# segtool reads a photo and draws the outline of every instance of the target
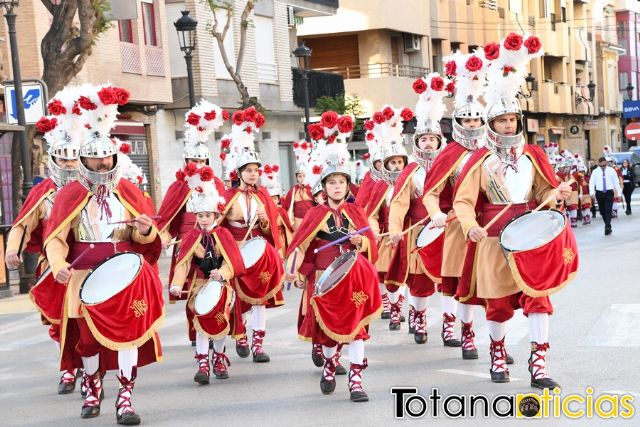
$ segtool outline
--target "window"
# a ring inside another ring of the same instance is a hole
[[[143,1],[142,4],[142,12],[144,32],[144,40],[146,45],[151,46],[157,46],[156,26],[155,19],[155,10],[153,2]]]
[[[132,24],[131,20],[122,20],[118,22],[119,34],[119,40],[122,42],[133,43],[133,33]]]
[[[254,19],[256,39],[256,56],[258,77],[260,82],[273,82],[277,81],[277,71],[274,46],[272,18],[257,16]]]

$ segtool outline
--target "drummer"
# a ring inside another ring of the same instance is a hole
[[[223,196],[227,203],[221,217],[221,226],[229,230],[241,248],[247,240],[258,237],[262,238],[276,251],[280,251],[281,243],[277,230],[278,218],[278,210],[266,189],[259,184],[261,162],[254,148],[254,132],[264,124],[264,118],[253,106],[247,109],[236,111],[233,115],[234,124],[229,138],[229,153],[225,153],[224,164],[227,171],[236,170],[240,186],[226,190]],[[236,281],[238,295],[244,302],[244,307],[251,308],[253,332],[251,350],[254,363],[265,363],[270,361],[270,356],[263,350],[263,343],[266,331],[266,308],[284,305],[282,290],[283,274],[277,274],[272,270],[259,272],[255,279],[266,285],[267,291],[258,298],[249,298],[245,288],[252,285],[241,278]],[[236,340],[236,350],[241,357],[247,357],[249,353],[246,337]],[[278,265],[282,264],[281,257],[277,253]]]
[[[298,228],[305,214],[313,205],[313,197],[311,193],[311,187],[308,183],[305,168],[309,160],[312,143],[303,141],[294,142],[292,146],[296,160],[296,169],[295,173],[296,183],[287,193],[282,201],[282,206],[288,214],[289,218],[292,223],[294,231]]]
[[[473,152],[485,144],[485,131],[482,119],[484,108],[478,100],[484,93],[484,84],[486,72],[486,65],[481,59],[482,51],[468,54],[455,53],[445,60],[447,64],[456,64],[445,67],[455,79],[454,118],[452,122],[453,132],[453,140],[449,142],[435,160],[429,172],[425,184],[423,201],[433,224],[438,227],[446,227],[441,272],[442,282],[437,287],[444,297],[455,296],[458,301],[457,311],[462,327],[462,359],[478,359],[478,353],[474,343],[473,321],[473,305],[484,305],[484,301],[457,293],[459,279],[462,274],[466,244],[462,230],[453,210],[453,188],[462,169]],[[467,61],[474,61],[482,65],[475,71],[469,71],[466,67]],[[465,70],[459,73],[454,70]],[[442,302],[448,302],[445,297]]]
[[[123,89],[86,85],[82,93],[102,114],[81,115],[87,126],[87,134],[80,147],[78,180],[65,186],[57,195],[45,233],[45,249],[56,281],[62,284],[68,283],[61,327],[64,333],[61,339],[61,364],[64,370],[76,367],[78,354],[84,369],[83,384],[87,390],[81,413],[81,418],[92,418],[99,415],[102,396],[101,371],[117,369],[120,387],[116,399],[116,419],[119,424],[140,424],[140,417],[132,407],[131,400],[138,367],[157,361],[162,356],[155,325],[141,336],[135,336],[133,324],[130,331],[132,343],[120,344],[109,340],[84,318],[82,304],[79,298],[80,286],[93,268],[117,252],[132,251],[144,255],[148,263],[153,264],[160,255],[161,243],[156,227],[150,217],[149,207],[143,195],[137,187],[120,176],[115,142],[104,131],[113,127],[117,114],[117,105],[102,104],[103,91]],[[156,283],[141,283],[146,287],[145,313],[163,311],[162,289],[148,286]],[[79,257],[91,244],[96,245],[87,255]],[[112,224],[124,220],[131,224]],[[72,269],[69,263],[75,261],[77,265]],[[101,117],[95,123],[90,117]],[[132,301],[121,301],[129,307]]]
[[[335,119],[327,122],[342,124],[320,128],[324,135],[332,135],[339,129],[339,136],[326,145],[324,138],[318,140],[321,157],[321,182],[327,196],[327,204],[317,206],[308,211],[287,252],[287,265],[296,265],[293,273],[287,270],[286,280],[294,282],[300,273],[307,277],[306,295],[300,314],[307,313],[299,321],[299,338],[321,344],[325,361],[320,387],[323,394],[331,394],[335,389],[336,383],[335,378],[339,355],[337,351],[340,343],[348,344],[350,361],[349,381],[350,399],[355,402],[367,401],[368,397],[362,386],[362,372],[368,365],[364,353],[364,341],[369,338],[366,325],[379,314],[381,301],[375,271],[371,262],[375,262],[377,254],[374,235],[370,230],[351,236],[341,244],[337,244],[314,255],[314,249],[347,236],[353,231],[368,227],[368,220],[361,207],[346,202],[351,178],[348,166],[350,156],[343,139],[352,131],[352,126],[348,126],[349,119],[338,118],[336,113]],[[335,298],[336,292],[324,294],[321,302],[332,307],[329,315],[325,310],[317,311],[319,302],[312,297],[318,278],[331,263],[345,251],[359,251],[358,262],[364,265],[367,274],[354,279],[348,275],[337,284],[348,294],[352,295],[351,299]],[[302,272],[302,266],[310,271]]]
[[[188,232],[183,238],[181,249],[176,261],[176,268],[170,289],[170,293],[177,297],[185,293],[189,295],[187,305],[188,331],[189,339],[196,342],[196,359],[199,366],[193,380],[200,384],[209,384],[210,379],[209,358],[209,339],[213,340],[213,373],[217,379],[227,379],[230,362],[225,353],[225,339],[227,334],[233,337],[245,336],[245,329],[242,321],[240,300],[236,298],[231,279],[244,273],[244,266],[238,246],[229,231],[217,225],[217,217],[224,208],[224,200],[217,191],[213,181],[213,170],[208,166],[204,166],[194,176],[187,178],[194,195],[187,203],[187,211],[196,215],[196,228]],[[197,295],[212,280],[222,283],[223,290],[220,301],[210,301],[211,312],[198,314],[194,308]],[[194,284],[187,291],[183,291],[185,283]]]
[[[42,118],[37,125],[38,131],[42,132],[49,146],[48,153],[48,163],[49,177],[32,188],[12,226],[8,236],[5,260],[8,269],[18,269],[21,263],[21,251],[39,254],[40,258],[35,277],[40,277],[43,272],[47,270],[48,266],[43,246],[43,235],[57,192],[67,184],[77,179],[77,159],[80,139],[78,134],[73,132],[79,128],[73,124],[77,118],[71,111],[76,100],[77,87],[69,86],[58,92],[50,102],[51,105],[60,104],[66,111],[52,109],[51,116]],[[49,334],[60,351],[60,315],[63,307],[37,307],[41,310],[43,323],[49,324]],[[58,394],[69,394],[75,390],[77,376],[76,369],[67,369],[62,372],[58,387]],[[56,313],[55,319],[46,313]],[[54,118],[56,125],[52,126]]]
[[[282,186],[280,181],[279,166],[275,164],[271,165],[267,164],[262,167],[261,182],[266,189],[277,208],[278,212],[278,230],[281,246],[280,255],[283,256],[288,242],[290,241],[293,233],[293,226],[290,221],[288,213],[282,205],[281,207],[281,200]]]
[[[499,48],[500,56],[489,65],[485,115],[487,145],[475,151],[465,166],[458,180],[455,191],[454,208],[464,234],[471,242],[467,250],[465,263],[472,263],[472,269],[465,266],[464,271],[471,271],[473,280],[466,281],[477,297],[486,299],[487,305],[486,317],[491,341],[490,347],[491,361],[490,375],[493,382],[509,382],[509,372],[506,366],[506,353],[504,345],[506,323],[513,315],[514,309],[521,308],[528,318],[531,347],[529,366],[532,387],[552,389],[558,385],[546,372],[546,356],[548,348],[548,319],[553,310],[548,296],[531,297],[523,293],[516,284],[501,250],[498,235],[503,226],[511,219],[552,197],[549,207],[554,207],[570,196],[571,188],[565,182],[559,185],[543,150],[535,145],[526,145],[523,134],[523,119],[517,95],[526,74],[526,66],[530,59],[543,53],[533,50],[530,54],[525,46],[540,46],[536,37],[530,36],[520,51],[506,50],[502,42]],[[506,207],[511,206],[489,229],[482,228]],[[510,33],[508,40],[522,43],[522,36]],[[508,67],[519,72],[503,72]],[[459,285],[466,283],[463,276]],[[549,262],[562,262],[562,260],[549,260]]]

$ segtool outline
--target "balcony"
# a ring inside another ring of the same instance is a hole
[[[574,111],[572,105],[574,101],[571,96],[571,88],[567,83],[548,81],[543,81],[539,86],[539,106],[540,112],[563,114],[570,114]]]
[[[153,46],[145,46],[147,75],[156,76],[165,76],[164,59],[163,50],[161,47]]]
[[[325,96],[334,96],[345,93],[345,87],[343,79],[339,74],[324,72],[311,69],[308,73],[309,99],[310,107],[314,107],[316,99]],[[297,68],[292,68],[293,84],[293,97],[295,105],[304,109],[304,89],[301,71]]]
[[[574,61],[579,62],[585,62],[589,59],[588,54],[589,43],[587,40],[587,36],[586,32],[581,29],[577,28],[572,32],[571,41],[571,57]]]
[[[120,48],[121,60],[122,72],[129,73],[141,74],[142,72],[140,56],[140,47],[136,44],[125,42],[120,42]]]
[[[569,47],[569,41],[568,28],[566,23],[553,21],[549,18],[540,19],[541,28],[556,28],[552,31],[543,31],[540,35],[540,37],[545,54],[557,57],[569,57],[571,54]]]
[[[429,73],[429,69],[427,68],[395,63],[376,63],[370,64],[332,67],[317,69],[315,71],[320,71],[333,73],[341,75],[346,80],[353,79],[372,78],[395,77],[415,79]]]

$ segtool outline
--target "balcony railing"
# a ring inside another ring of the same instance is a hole
[[[317,99],[323,96],[331,96],[331,97],[345,93],[344,83],[343,78],[339,74],[310,70],[308,74],[309,97],[310,107],[314,107]],[[295,105],[301,108],[304,108],[304,89],[301,71],[297,68],[292,68],[293,82],[293,96]]]
[[[147,75],[158,76],[165,76],[164,59],[163,50],[161,47],[151,46],[145,46],[146,54],[146,59]]]
[[[373,64],[368,64],[319,68],[314,70],[339,74],[345,79],[375,78],[388,77],[394,77],[417,78],[429,73],[429,68],[393,63],[375,63]]]

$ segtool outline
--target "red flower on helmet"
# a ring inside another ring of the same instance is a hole
[[[236,170],[232,170],[229,175],[229,178],[234,181],[236,181],[238,178],[238,174]]]
[[[91,111],[97,109],[97,105],[91,101],[88,97],[84,96],[80,96],[78,99],[78,103],[81,108],[85,110]]]
[[[383,109],[382,113],[387,121],[393,118],[395,114],[394,109],[388,106]]]
[[[119,103],[114,90],[113,87],[103,87],[97,94],[101,102],[105,105],[111,105]]]
[[[143,182],[143,176],[139,175],[138,174],[137,179],[138,185],[141,185]]]
[[[443,90],[445,85],[444,81],[441,77],[437,76],[436,76],[431,79],[431,81],[430,86],[432,90],[437,91],[441,91]]]
[[[204,119],[208,121],[215,120],[217,114],[215,110],[212,110],[204,114]]]
[[[494,42],[491,42],[484,46],[483,48],[485,56],[486,59],[490,60],[494,60],[498,58],[500,51],[500,45]]]
[[[176,179],[179,181],[184,181],[185,177],[185,175],[183,171],[182,170],[178,170],[175,175]]]
[[[227,138],[220,140],[220,145],[222,149],[226,149],[230,147],[231,141],[231,140]]]
[[[72,108],[72,114],[77,115],[81,115],[82,113],[78,104],[78,102],[75,102]]]
[[[534,36],[529,36],[524,42],[524,46],[527,47],[529,55],[530,54],[534,54],[538,52],[541,48],[541,43],[538,37]]]
[[[55,99],[48,103],[48,109],[49,113],[53,115],[57,115],[66,114],[67,111],[63,104],[59,100]]]
[[[272,173],[272,169],[270,165],[268,164],[267,163],[264,167],[264,172],[268,174]]]
[[[483,65],[483,61],[478,57],[474,55],[473,55],[465,62],[465,67],[468,71],[473,72],[477,71],[481,69]]]
[[[505,40],[503,44],[505,48],[505,49],[515,51],[519,50],[521,48],[523,41],[522,36],[516,33],[510,33]]]
[[[313,124],[308,127],[309,134],[312,139],[316,140],[320,140],[324,138],[324,129],[321,125],[317,124]]]
[[[330,144],[334,143],[336,138],[336,135],[334,134],[332,134],[327,137],[327,143]]]
[[[260,113],[259,112],[256,116],[255,120],[255,124],[257,128],[261,128],[265,123],[266,121],[264,115]]]
[[[201,117],[197,114],[192,112],[188,115],[187,119],[187,123],[188,123],[193,126],[197,126],[199,123]]]
[[[455,82],[453,81],[451,81],[446,85],[445,90],[451,95],[453,95],[455,91]]]
[[[384,114],[381,112],[375,112],[372,117],[373,121],[377,124],[380,124],[384,122],[385,120]]]
[[[403,121],[409,121],[413,119],[414,115],[411,109],[408,108],[404,108],[401,112],[400,114],[402,118]]]
[[[207,166],[203,166],[199,171],[200,177],[202,181],[210,181],[213,179],[214,173],[213,169],[211,167]]]
[[[219,156],[222,161],[225,161],[226,159],[227,154],[223,152],[219,154]]]
[[[279,166],[277,165],[273,165],[272,168],[273,172],[276,173],[279,171]]]
[[[129,154],[131,151],[131,145],[127,143],[122,143],[120,146],[119,151],[124,154]]]
[[[370,158],[371,157],[370,153],[366,153],[362,155],[362,158],[365,159],[365,160]]]
[[[245,128],[245,131],[247,134],[251,134],[253,132],[253,128],[252,127],[249,127]]]
[[[413,84],[413,89],[417,94],[421,94],[427,90],[427,86],[425,80],[424,82],[423,78],[418,78]]]
[[[194,163],[193,162],[189,162],[185,167],[184,170],[185,174],[189,177],[190,177],[196,174],[198,170],[198,166]]]
[[[455,76],[456,74],[457,69],[457,65],[455,61],[453,60],[449,60],[445,65],[445,71],[446,75],[451,76]]]
[[[373,140],[374,138],[374,134],[370,132],[367,132],[366,135],[366,140],[369,141]]]
[[[224,121],[226,122],[229,118],[230,116],[228,111],[226,110],[222,110],[222,114],[223,120]]]
[[[46,133],[51,131],[56,128],[57,124],[57,120],[55,117],[50,119],[46,117],[42,117],[36,124],[36,126],[39,132]]]
[[[332,111],[327,111],[322,114],[321,118],[321,122],[323,126],[330,129],[334,128],[337,124],[338,120],[338,115],[336,112]]]
[[[297,149],[301,146],[300,145],[298,142],[294,142],[293,144],[293,148],[296,149]]]
[[[127,90],[123,88],[118,87],[114,87],[113,89],[113,93],[117,104],[121,106],[126,105],[130,97],[130,92]]]
[[[348,133],[352,131],[354,127],[353,119],[349,116],[346,116],[346,115],[339,118],[337,124],[339,133]]]
[[[241,125],[244,121],[244,115],[243,111],[239,110],[233,113],[232,118],[233,123],[237,125]]]
[[[322,170],[322,166],[318,165],[314,165],[312,169],[312,173],[317,175],[321,174]]]
[[[250,107],[244,110],[244,120],[246,121],[255,122],[256,118],[259,113],[256,109],[255,107]]]
[[[373,130],[374,129],[375,123],[371,120],[366,120],[364,123],[364,128],[369,131]]]

